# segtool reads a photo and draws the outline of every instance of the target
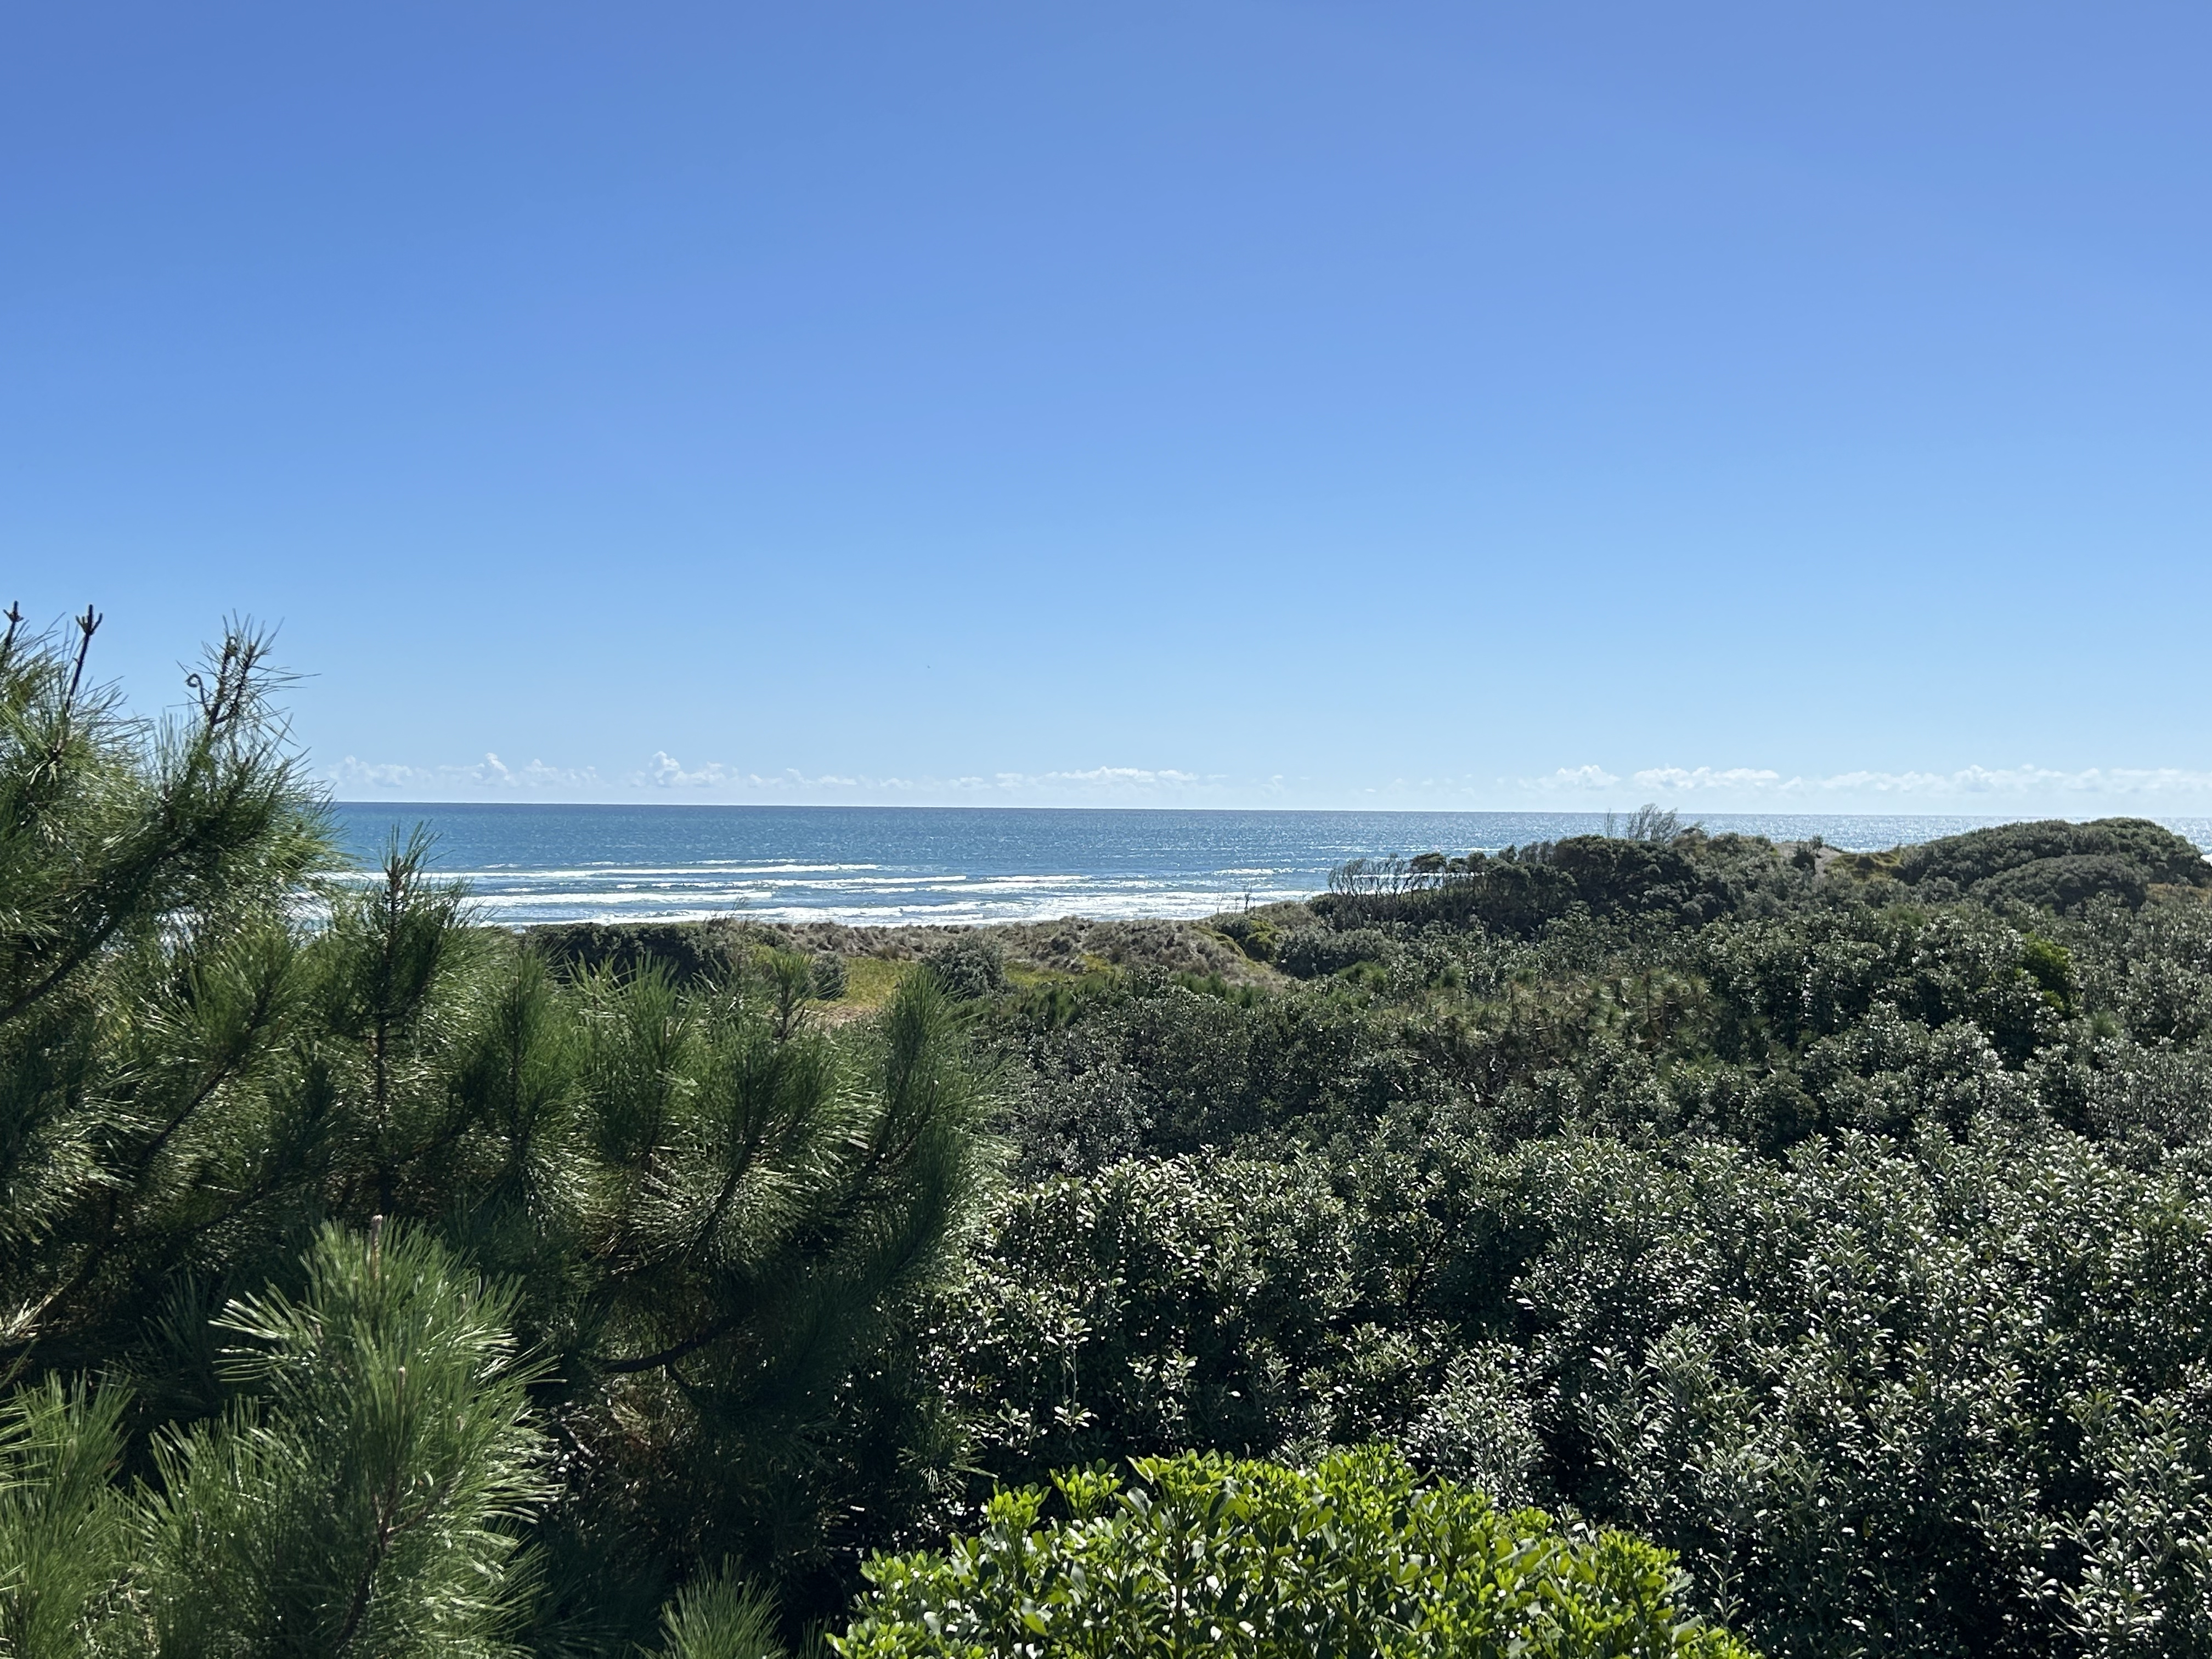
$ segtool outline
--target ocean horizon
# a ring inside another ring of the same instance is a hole
[[[665,921],[740,915],[771,921],[832,921],[857,925],[976,924],[1061,918],[1199,917],[1236,907],[1308,896],[1325,889],[1331,870],[1352,858],[1485,851],[1603,830],[1605,812],[1398,811],[974,806],[918,807],[337,801],[332,810],[343,849],[361,867],[374,866],[391,836],[422,826],[433,836],[432,868],[466,884],[482,921],[514,927],[564,921]],[[1707,829],[1871,851],[2016,820],[2008,816],[1715,813],[1683,816]],[[2160,818],[2201,847],[2212,848],[2212,818]]]

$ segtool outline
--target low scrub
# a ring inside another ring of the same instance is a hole
[[[1050,1491],[1030,1486],[995,1497],[977,1535],[954,1540],[946,1550],[878,1559],[865,1568],[871,1587],[851,1631],[833,1644],[844,1659],[1139,1658],[1205,1654],[1228,1659],[1527,1656],[1531,1659],[1747,1659],[1748,1650],[1730,1636],[1685,1614],[1676,1601],[1682,1583],[1666,1553],[1614,1532],[1568,1538],[1539,1510],[1501,1511],[1479,1493],[1444,1483],[1422,1488],[1395,1453],[1370,1449],[1334,1454],[1312,1472],[1204,1455],[1139,1461],[1133,1486],[1104,1471],[1059,1475]]]

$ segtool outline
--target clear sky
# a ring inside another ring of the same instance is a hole
[[[2212,573],[2212,10],[2198,3],[657,3],[102,4],[13,5],[0,27],[0,581],[40,620],[97,602],[100,665],[149,707],[178,694],[175,664],[234,611],[281,623],[300,737],[341,796],[1361,805],[2203,813],[2212,809],[2205,636]]]

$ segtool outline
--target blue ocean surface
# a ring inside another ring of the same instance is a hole
[[[422,825],[434,836],[433,863],[441,874],[465,880],[482,920],[514,926],[556,921],[696,919],[738,913],[768,921],[828,920],[855,924],[994,922],[1060,918],[1191,917],[1323,890],[1332,868],[1352,858],[1499,848],[1603,829],[1603,814],[1557,813],[482,804],[344,803],[333,809],[348,853],[363,866],[376,863],[391,836]],[[1699,820],[1710,832],[1735,831],[1869,850],[1952,834],[2001,819],[1919,816],[1774,816],[1711,814]],[[2172,820],[2172,828],[2212,845],[2212,820]]]

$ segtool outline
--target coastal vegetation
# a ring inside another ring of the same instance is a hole
[[[2183,839],[2142,820],[2011,825],[1870,856],[1705,832],[1653,809],[1607,835],[1346,866],[1322,896],[1188,923],[1049,923],[1006,929],[485,927],[404,832],[367,875],[343,868],[276,706],[264,641],[241,630],[214,650],[183,713],[149,725],[86,679],[82,640],[6,637],[0,684],[0,1654],[1141,1655],[2148,1656],[2212,1650],[2212,870]]]

